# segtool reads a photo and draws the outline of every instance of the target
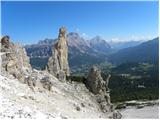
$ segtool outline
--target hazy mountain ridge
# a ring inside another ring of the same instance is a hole
[[[107,42],[102,38],[99,36],[97,36],[91,39],[92,40],[87,41],[88,43],[91,47],[99,52],[105,53],[111,50],[111,47],[108,42]]]
[[[70,66],[74,66],[86,64],[93,64],[102,62],[106,60],[106,56],[108,55],[104,54],[104,52],[98,52],[100,51],[96,48],[93,48],[91,42],[92,41],[87,41],[76,33],[72,33],[74,32],[67,34],[68,39],[69,53],[69,62]],[[99,44],[98,42],[97,44]],[[107,42],[106,43],[107,45]]]
[[[141,40],[137,41],[131,40],[129,41],[120,41],[118,42],[114,41],[110,41],[109,43],[112,47],[112,49],[118,50],[130,47],[136,46],[144,42],[144,41]]]
[[[119,64],[127,62],[157,62],[158,60],[159,52],[158,54],[159,48],[159,37],[156,38],[152,40],[150,40],[146,42],[142,43],[139,45],[132,47],[127,48],[120,50],[117,52],[111,55],[110,56],[110,61],[113,63]]]

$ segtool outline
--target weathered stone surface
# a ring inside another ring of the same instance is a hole
[[[9,48],[10,44],[9,38],[10,40],[9,36],[5,36],[1,38],[1,45],[5,48]]]
[[[3,38],[2,36],[1,43],[1,55],[2,69],[2,73],[8,73],[13,75],[13,76],[18,78],[18,77],[21,73],[23,77],[23,73],[24,73],[29,69],[31,69],[31,67],[29,63],[29,58],[27,56],[25,51],[20,45],[16,45],[10,42],[9,37],[10,36],[4,36]]]
[[[105,82],[101,76],[101,71],[95,66],[93,66],[90,71],[87,79],[85,83],[86,87],[95,95],[96,99],[99,104],[100,107],[103,112],[106,112],[113,111],[113,106],[110,101],[110,98],[108,85],[109,79],[112,76],[110,75],[109,74],[107,78]]]
[[[101,71],[95,66],[93,66],[90,71],[87,79],[86,84],[87,87],[92,93],[97,94],[101,94],[101,92],[105,92],[106,90],[106,83],[101,76]]]
[[[14,47],[14,45],[11,41],[10,43],[10,37],[6,35],[7,36],[3,36],[1,39],[1,52],[11,52]]]
[[[68,62],[68,49],[67,42],[66,33],[66,29],[65,27],[61,27],[59,31],[58,41],[53,45],[52,54],[53,55],[49,58],[48,63],[46,67],[47,71],[59,78],[61,80],[65,80],[67,75],[68,77],[70,74]]]
[[[50,78],[47,76],[46,76],[42,78],[40,82],[42,83],[44,89],[46,89],[50,91],[51,91],[52,85]]]
[[[48,89],[46,90],[50,91],[52,86],[51,80],[51,77],[46,76],[42,71],[42,73],[36,70],[32,69],[29,63],[29,59],[27,55],[25,50],[19,45],[11,43],[8,36],[6,37],[2,37],[1,42],[2,49],[1,50],[3,54],[1,54],[2,70],[2,74],[7,77],[14,78],[18,79],[21,83],[23,83],[27,84],[33,91],[35,87],[41,91],[43,91],[44,89]],[[61,74],[61,72],[59,69],[60,77],[61,79],[65,79],[62,77],[66,77],[66,76],[63,70]]]
[[[120,112],[118,111],[114,111],[113,113],[113,117],[111,118],[115,119],[119,119],[123,117],[122,116]]]

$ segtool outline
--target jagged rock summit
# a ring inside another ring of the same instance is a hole
[[[52,52],[52,56],[49,58],[48,63],[46,67],[47,71],[52,74],[59,78],[61,80],[65,80],[67,75],[68,77],[70,74],[68,60],[68,48],[66,34],[67,31],[65,27],[61,27],[59,30],[59,34],[57,42],[53,45]]]

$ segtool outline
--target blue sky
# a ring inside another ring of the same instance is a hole
[[[102,36],[105,40],[121,40],[140,39],[144,39],[153,37],[158,36],[158,2],[153,1],[147,2],[115,2],[58,2],[51,1],[45,2],[35,2],[31,1],[25,2],[8,2],[6,1],[1,3],[1,27],[2,35],[6,35],[6,34],[10,36],[14,42],[18,42],[24,44],[36,43],[38,41],[47,38],[56,38],[58,35],[58,29],[62,26],[66,26],[69,32],[78,32],[83,36],[88,39],[98,35]]]

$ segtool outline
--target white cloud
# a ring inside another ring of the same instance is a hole
[[[85,33],[82,33],[81,36],[85,39],[90,39],[89,35]]]
[[[119,41],[121,39],[117,38],[111,38],[111,41]]]
[[[146,36],[144,35],[139,36],[133,35],[126,37],[115,37],[110,39],[109,41],[113,42],[117,42],[128,41],[141,41],[139,40],[143,41],[147,41],[152,39],[156,37],[157,36],[147,35]]]
[[[141,35],[143,36],[137,36],[133,35],[128,39],[130,40],[139,41],[140,40],[144,40],[144,41],[153,39],[154,37],[150,35],[145,36]]]
[[[82,33],[82,36],[86,36],[86,33]]]

